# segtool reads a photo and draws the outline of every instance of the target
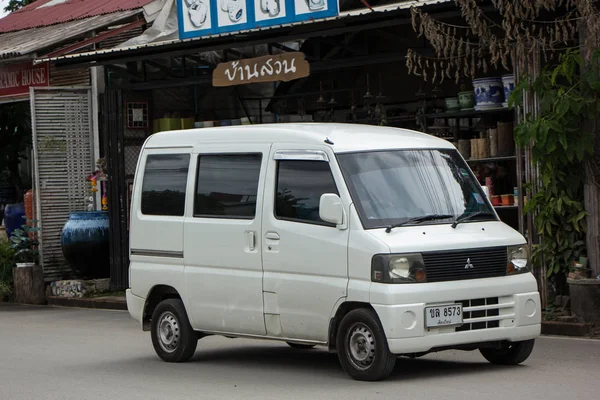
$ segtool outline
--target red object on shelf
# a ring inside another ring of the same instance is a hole
[[[501,195],[502,201],[502,205],[505,206],[509,206],[513,205],[513,195],[511,194],[503,194],[505,195]]]
[[[24,196],[24,202],[25,216],[27,221],[26,223],[31,227],[36,227],[37,223],[32,221],[36,219],[34,205],[35,199],[33,190],[28,190]],[[30,232],[28,236],[32,239],[37,239],[37,232]]]

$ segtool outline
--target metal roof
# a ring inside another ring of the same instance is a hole
[[[0,60],[3,59],[19,57],[56,45],[62,42],[73,41],[73,39],[90,31],[113,24],[118,21],[125,19],[139,13],[139,9],[130,11],[123,11],[105,15],[101,15],[75,21],[67,22],[62,24],[29,29],[21,31],[11,32],[0,34]]]
[[[155,0],[68,0],[61,2],[56,2],[56,0],[38,0],[25,7],[8,15],[0,20],[0,33],[3,33],[41,27],[63,23],[76,20],[80,20],[95,16],[103,15],[123,11],[134,10],[138,10]]]
[[[109,55],[116,57],[123,55],[133,50],[146,49],[151,49],[157,52],[174,44],[191,43],[202,45],[204,41],[208,41],[212,39],[241,36],[252,33],[261,32],[269,32],[284,28],[308,26],[309,25],[334,21],[348,21],[355,17],[372,15],[372,16],[385,14],[407,9],[413,7],[419,7],[430,6],[445,3],[454,2],[454,0],[408,0],[386,5],[374,7],[372,9],[364,8],[340,12],[339,16],[322,19],[317,19],[300,22],[264,27],[255,28],[241,31],[230,32],[187,39],[180,39],[148,43],[140,45],[125,47],[119,47],[89,52],[77,53],[63,56],[47,58],[42,58],[35,60],[36,63],[47,61],[65,61],[85,57],[89,59],[99,55]]]

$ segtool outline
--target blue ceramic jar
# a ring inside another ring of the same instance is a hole
[[[71,213],[69,219],[62,230],[61,241],[62,250],[65,258],[78,277],[91,279],[106,278],[110,277],[109,250],[109,220],[107,212],[99,211],[91,211],[87,212],[79,212]]]

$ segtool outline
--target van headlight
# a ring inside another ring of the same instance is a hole
[[[507,275],[513,275],[525,273],[530,272],[529,263],[529,252],[526,244],[515,246],[510,246],[507,248],[508,254]]]
[[[372,281],[380,283],[422,283],[426,282],[426,274],[422,255],[417,252],[412,254],[382,255],[375,255],[372,260]]]

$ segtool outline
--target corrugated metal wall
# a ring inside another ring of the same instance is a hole
[[[111,37],[105,40],[98,43],[95,50],[98,50],[110,48],[114,48],[130,39],[138,36],[142,34],[144,30],[142,27],[138,27]]]
[[[55,65],[51,65],[50,72],[50,86],[54,87],[59,86],[91,86],[91,81],[90,71],[88,68],[82,69],[62,70],[56,69]]]
[[[90,194],[86,177],[94,170],[91,90],[86,88],[76,90],[70,89],[51,88],[46,90],[35,89],[31,97],[33,137],[35,156],[35,186],[37,195],[37,219],[41,227],[40,254],[45,276],[47,281],[65,278],[66,269],[60,242],[61,232],[71,212],[84,211],[86,206],[86,199]]]

